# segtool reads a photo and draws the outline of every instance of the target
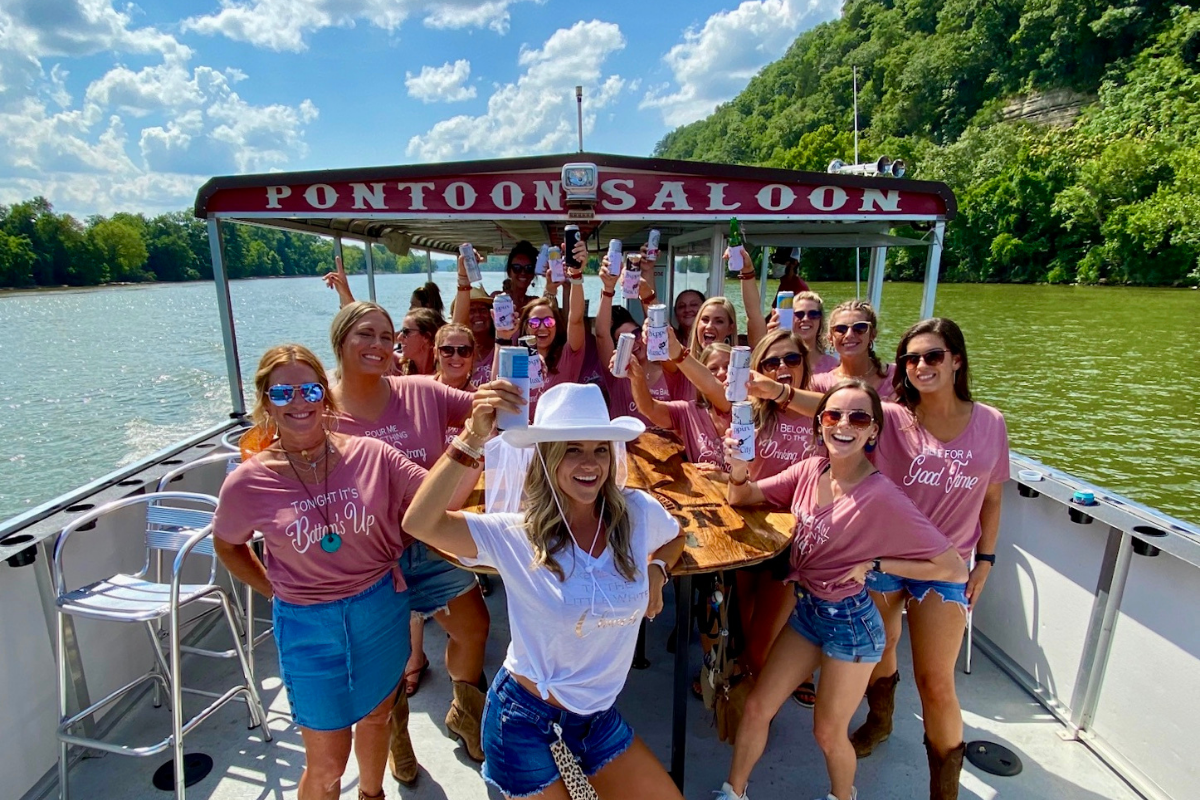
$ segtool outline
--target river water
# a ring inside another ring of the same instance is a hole
[[[1013,449],[1184,519],[1200,523],[1200,358],[1195,350],[1200,323],[1200,292],[1183,290],[948,284],[939,288],[936,311],[959,322],[967,337],[975,396],[1000,408],[1006,415]],[[0,361],[4,366],[0,400],[0,521],[225,419],[230,405],[213,284],[191,283],[0,295]],[[234,281],[231,291],[244,373],[249,387],[258,357],[270,345],[291,341],[307,344],[330,364],[329,323],[337,308],[337,298],[317,279]],[[879,353],[893,353],[900,333],[919,316],[921,285],[888,283],[883,292]],[[406,310],[412,289],[424,282],[424,275],[379,275],[379,299],[392,311]],[[814,284],[829,305],[855,295],[852,282]],[[434,274],[447,300],[453,295],[454,275]],[[367,297],[366,277],[353,276],[350,283],[357,297]],[[598,279],[588,277],[587,294],[595,308],[601,288]],[[498,288],[499,274],[489,274],[488,287]]]

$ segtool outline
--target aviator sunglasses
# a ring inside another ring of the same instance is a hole
[[[269,386],[267,393],[270,401],[273,405],[280,407],[288,405],[293,399],[298,389],[304,401],[311,403],[319,403],[323,398],[325,393],[322,384],[314,382],[295,385],[281,384]]]
[[[456,354],[460,357],[466,357],[472,354],[474,350],[473,346],[469,345],[460,345],[456,346],[450,345],[442,345],[437,348],[440,355],[444,357],[451,357]]]
[[[943,363],[948,351],[943,348],[936,348],[923,353],[906,353],[899,357],[898,361],[901,367],[908,368],[916,368],[923,359],[925,364],[931,367],[935,367]]]
[[[860,430],[868,428],[874,421],[872,415],[866,411],[856,410],[845,412],[834,409],[826,409],[821,412],[819,419],[822,426],[828,428],[836,427],[845,415],[848,423],[852,427]]]
[[[819,320],[823,315],[823,309],[814,309],[802,310],[798,309],[794,311],[794,319],[799,320],[806,318],[810,320]]]
[[[789,368],[794,368],[803,363],[804,357],[798,353],[790,353],[782,357],[772,357],[764,358],[760,363],[761,370],[773,372],[779,369],[781,364]]]
[[[551,317],[530,317],[527,321],[528,326],[534,330],[543,327],[550,330],[554,329],[556,326],[556,321],[554,317],[550,316]]]
[[[842,323],[829,326],[833,332],[839,335],[844,336],[848,331],[852,331],[856,334],[861,336],[868,333],[872,325],[870,321],[860,321],[849,324]]]

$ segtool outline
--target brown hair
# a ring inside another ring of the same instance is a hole
[[[555,320],[555,333],[546,358],[546,367],[549,373],[557,375],[557,366],[567,341],[567,325],[565,316],[555,300],[548,297],[538,297],[527,302],[520,315],[517,327],[517,337],[527,335],[525,330],[532,311],[538,308],[546,307],[550,309]]]
[[[900,368],[901,358],[906,354],[909,342],[918,335],[931,334],[940,337],[951,355],[959,357],[961,365],[955,372],[953,385],[956,396],[962,401],[971,401],[972,397],[969,385],[968,360],[964,336],[959,326],[949,318],[931,318],[919,322],[910,327],[902,336],[897,347],[897,368],[894,373],[892,383],[899,403],[914,411],[921,399],[920,392],[907,380],[907,368]]]
[[[442,373],[441,368],[440,355],[436,349],[444,344],[447,338],[453,334],[461,334],[466,336],[473,349],[476,345],[475,339],[472,330],[467,326],[459,323],[447,323],[438,330],[434,340],[434,373],[440,377]],[[468,380],[470,376],[470,370],[468,370]]]
[[[878,332],[878,317],[872,306],[864,300],[855,299],[845,301],[837,305],[827,316],[828,323],[826,327],[831,327],[832,320],[840,313],[856,313],[866,317],[871,324],[871,333],[869,341],[869,356],[878,376],[886,377],[886,369],[877,355],[874,348],[874,340]]]
[[[350,332],[357,323],[369,313],[377,312],[383,315],[392,331],[394,336],[395,326],[389,313],[381,306],[373,302],[365,301],[355,301],[342,307],[332,321],[330,332],[330,341],[337,365],[337,369],[339,376],[342,368],[342,358],[341,349]]]
[[[841,380],[824,393],[819,401],[813,417],[813,434],[819,441],[821,437],[821,428],[820,417],[827,405],[829,398],[835,393],[843,389],[852,388],[864,391],[869,398],[873,420],[877,427],[876,438],[881,434],[884,426],[884,415],[880,398],[878,392],[873,386],[858,378],[851,378]]]
[[[243,455],[264,450],[276,439],[277,432],[267,410],[271,374],[279,367],[294,363],[304,364],[312,369],[324,391],[324,411],[327,416],[338,413],[339,408],[331,393],[327,373],[321,361],[310,349],[298,344],[286,344],[269,348],[261,358],[255,374],[255,401],[251,414],[253,426],[242,438]]]
[[[751,353],[750,368],[755,371],[760,371],[766,352],[778,342],[789,341],[795,346],[802,357],[802,376],[800,384],[796,389],[807,389],[811,378],[811,374],[807,358],[807,348],[801,339],[791,331],[778,329],[765,334]],[[756,398],[751,401],[756,432],[770,431],[774,428],[777,412],[777,407],[775,401]]]

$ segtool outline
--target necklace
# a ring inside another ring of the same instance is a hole
[[[302,478],[292,455],[280,445],[280,446],[314,508],[324,523],[324,534],[321,539],[321,547],[324,552],[332,554],[340,549],[342,542],[342,537],[334,530],[325,511],[324,502],[319,504]],[[327,457],[332,451],[332,446],[326,437],[322,451],[322,457],[314,461],[308,462],[309,467],[313,472],[315,477],[316,465],[323,460],[325,464],[323,482],[323,501],[329,496],[328,487],[329,465]],[[308,451],[302,449],[301,454],[303,458],[308,458]]]

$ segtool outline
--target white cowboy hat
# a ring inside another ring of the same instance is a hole
[[[600,387],[593,384],[561,383],[547,390],[539,400],[533,424],[526,428],[505,431],[500,435],[504,442],[515,447],[530,447],[538,443],[569,441],[608,441],[629,442],[645,431],[645,424],[634,417],[622,416],[611,419]]]

